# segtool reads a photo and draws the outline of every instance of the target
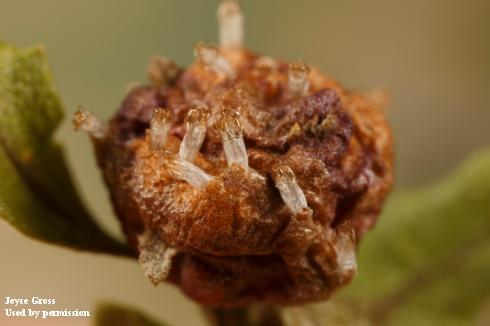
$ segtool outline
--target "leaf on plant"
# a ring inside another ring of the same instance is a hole
[[[438,184],[426,188],[399,192],[391,198],[375,230],[368,235],[360,246],[359,259],[359,272],[352,284],[328,302],[309,306],[299,313],[302,317],[307,316],[314,325],[320,325],[329,320],[342,320],[336,325],[362,325],[366,324],[385,325],[468,325],[489,314],[490,286],[490,151],[475,154],[453,174]],[[296,313],[287,310],[286,316]]]
[[[77,249],[125,255],[131,255],[128,248],[110,237],[96,224],[81,201],[78,195],[64,159],[62,148],[52,140],[53,134],[63,117],[63,108],[55,89],[52,76],[42,47],[16,48],[0,42],[0,216],[26,235],[48,242],[63,245]]]
[[[115,325],[122,326],[164,326],[165,324],[158,322],[139,311],[133,308],[111,303],[103,303],[96,306],[95,319],[95,326],[111,326]]]

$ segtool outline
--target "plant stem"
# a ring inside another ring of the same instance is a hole
[[[278,309],[272,306],[252,306],[238,309],[209,308],[205,308],[204,311],[210,322],[210,325],[217,326],[282,326],[283,324]]]

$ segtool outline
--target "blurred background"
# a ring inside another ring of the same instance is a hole
[[[246,18],[246,46],[256,51],[288,60],[300,58],[341,81],[346,87],[365,90],[381,88],[389,90],[392,97],[389,115],[395,133],[397,162],[397,188],[404,188],[428,184],[445,174],[467,155],[481,146],[490,144],[490,0],[421,0],[403,1],[381,0],[303,0],[242,0],[241,4]],[[68,116],[56,137],[65,142],[68,155],[83,196],[102,224],[115,235],[121,236],[93,157],[87,137],[72,130],[70,119],[78,103],[105,119],[111,116],[132,83],[145,82],[147,60],[155,53],[175,59],[180,65],[187,65],[193,60],[192,47],[196,41],[217,41],[216,7],[219,1],[148,0],[138,1],[0,0],[0,39],[21,46],[44,43]],[[28,240],[4,222],[0,221],[0,254],[3,259],[0,278],[0,297],[38,297],[56,298],[56,308],[91,309],[98,300],[111,300],[138,306],[174,325],[199,325],[201,316],[198,308],[171,286],[161,285],[156,289],[146,280],[140,267],[132,261],[70,251]],[[60,319],[58,323],[88,325],[90,320]],[[14,324],[12,319],[6,320],[2,311],[0,324]]]

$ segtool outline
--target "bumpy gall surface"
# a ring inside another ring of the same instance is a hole
[[[366,95],[346,90],[330,78],[300,62],[288,63],[246,51],[241,47],[243,19],[236,2],[225,2],[218,11],[221,27],[221,48],[198,44],[195,48],[197,61],[187,69],[182,69],[168,59],[154,57],[148,69],[150,84],[132,89],[113,118],[105,125],[82,109],[75,118],[76,126],[89,132],[95,147],[98,161],[109,189],[114,208],[129,242],[133,247],[149,279],[156,284],[164,280],[175,283],[189,296],[204,305],[235,308],[253,303],[296,304],[326,299],[337,289],[349,282],[356,273],[356,251],[359,240],[374,225],[393,182],[393,160],[391,131],[385,119],[379,95],[373,93]]]

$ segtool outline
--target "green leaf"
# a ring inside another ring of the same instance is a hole
[[[377,226],[360,245],[358,274],[353,283],[327,303],[308,306],[298,314],[320,323],[334,320],[336,325],[464,325],[473,324],[479,316],[488,316],[490,297],[490,150],[474,155],[454,173],[442,181],[430,187],[398,192],[392,196]],[[286,316],[296,313],[287,310]]]
[[[115,325],[122,326],[164,326],[165,324],[158,322],[152,318],[147,316],[141,312],[133,308],[111,303],[103,303],[96,306],[95,321],[95,326],[111,326]]]
[[[16,48],[0,42],[0,216],[26,235],[48,242],[63,245],[77,249],[125,255],[131,254],[127,247],[108,236],[95,222],[79,198],[65,161],[62,148],[52,140],[53,134],[63,118],[63,108],[55,89],[52,76],[42,47]]]

